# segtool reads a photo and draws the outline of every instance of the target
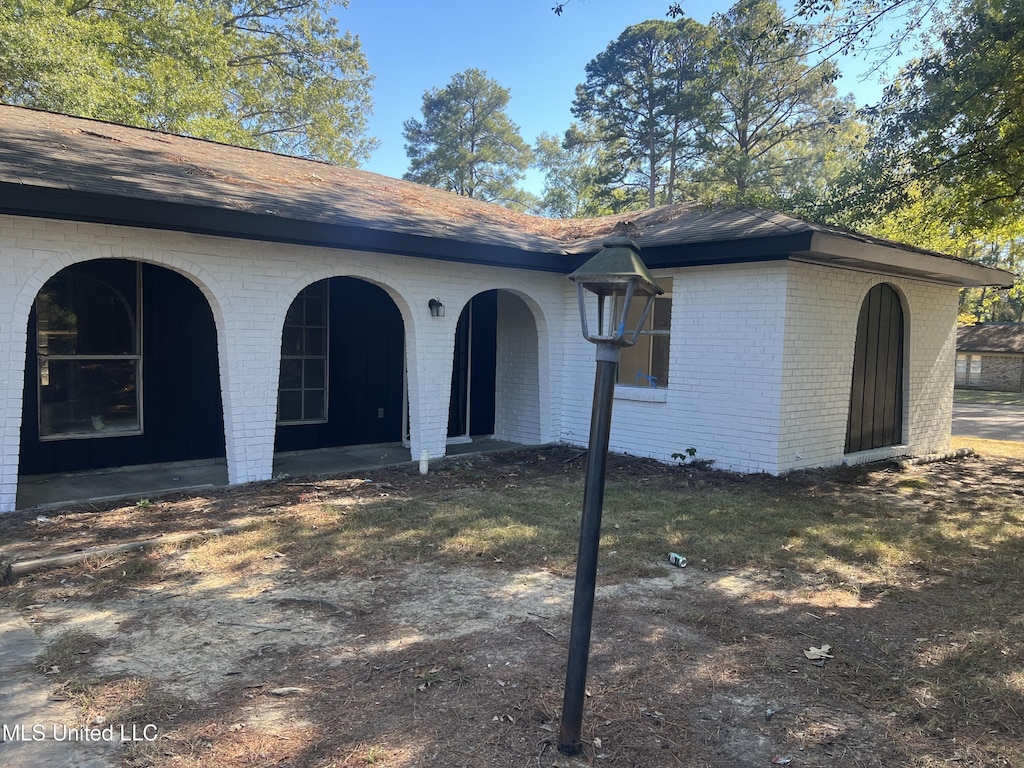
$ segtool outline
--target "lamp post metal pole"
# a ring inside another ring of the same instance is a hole
[[[581,751],[581,731],[594,603],[601,522],[614,390],[620,347],[616,342],[598,342],[596,348],[597,365],[584,490],[565,688],[558,744],[558,750],[564,754],[575,755]]]

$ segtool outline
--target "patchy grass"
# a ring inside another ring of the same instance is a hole
[[[884,467],[807,471],[783,477],[744,476],[614,457],[605,497],[599,583],[621,590],[603,599],[595,639],[585,732],[605,745],[587,752],[589,762],[616,768],[639,765],[752,766],[795,753],[808,765],[1024,766],[1024,618],[1018,602],[1024,587],[1024,455],[1014,445],[959,439],[984,457],[896,470]],[[83,632],[61,635],[38,662],[84,712],[159,721],[170,731],[153,752],[136,755],[143,765],[389,765],[551,765],[566,628],[558,610],[541,601],[487,628],[452,640],[442,602],[433,614],[388,616],[390,605],[432,605],[443,574],[457,574],[460,584],[487,583],[480,606],[548,574],[572,576],[583,474],[568,452],[555,450],[441,463],[425,478],[410,469],[375,473],[374,482],[314,480],[270,484],[249,492],[153,501],[150,507],[55,515],[50,529],[23,528],[50,546],[105,530],[130,534],[132,522],[149,537],[159,521],[199,530],[246,516],[253,525],[240,533],[103,559],[25,580],[2,597],[9,605],[81,603],[134,615],[140,596],[160,595],[159,612],[118,629],[156,639],[162,615],[216,641],[231,632],[251,635],[258,646],[201,705],[165,693],[159,679],[127,674],[98,678],[87,663],[106,641]],[[329,626],[343,650],[288,646],[295,638],[274,616]],[[263,701],[287,709],[291,732],[250,718]],[[196,610],[213,600],[233,602],[252,616],[209,611],[218,620],[201,630]],[[638,578],[668,573],[692,580],[651,597]],[[308,699],[273,700],[264,690],[298,681]],[[836,658],[818,665],[805,661],[800,649],[830,644]],[[664,564],[669,550],[685,554],[691,566],[680,574]],[[487,744],[487,757],[476,758],[463,745]],[[17,521],[0,533],[16,542]],[[398,642],[406,631],[417,640],[406,648]],[[482,622],[483,606],[466,614]]]

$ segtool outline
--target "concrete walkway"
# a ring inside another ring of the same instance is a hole
[[[73,502],[96,501],[125,498],[146,498],[167,492],[227,486],[227,469],[224,460],[207,460],[104,469],[96,471],[23,476],[19,478],[16,509],[43,509]],[[410,450],[399,443],[353,446],[275,454],[273,476],[333,475],[364,471],[411,462]],[[448,456],[517,449],[524,446],[488,438],[474,438],[472,442],[448,445]]]

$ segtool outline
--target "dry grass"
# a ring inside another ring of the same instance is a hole
[[[953,437],[951,442],[954,449],[965,448],[972,448],[978,455],[1024,459],[1024,442],[991,440],[987,439],[968,437]]]
[[[604,514],[600,582],[619,585],[596,622],[586,733],[602,743],[586,754],[598,765],[756,766],[790,749],[808,766],[1024,766],[1024,618],[1018,602],[1024,587],[1024,454],[971,442],[986,457],[897,471],[884,467],[745,477],[619,458],[612,462]],[[76,633],[58,636],[39,665],[60,667],[59,682],[85,711],[171,722],[156,751],[131,753],[131,765],[450,766],[552,765],[566,627],[564,609],[544,609],[451,638],[444,613],[430,618],[443,634],[432,640],[418,618],[419,640],[393,646],[412,619],[387,613],[400,599],[430,605],[442,574],[475,574],[496,593],[518,577],[572,575],[582,477],[570,454],[555,450],[446,462],[425,478],[404,470],[376,473],[373,483],[316,479],[263,486],[252,492],[153,501],[149,507],[60,515],[45,533],[48,546],[134,525],[148,536],[166,523],[202,529],[245,517],[253,525],[242,533],[83,564],[24,582],[1,598],[14,607],[65,600],[110,608],[143,594],[169,592],[241,600],[255,612],[266,605],[381,648],[345,655],[275,642],[245,661],[240,676],[212,682],[216,694],[201,701],[170,694],[157,676],[95,674],[86,662],[114,639]],[[269,702],[265,689],[290,677],[310,680],[307,700],[280,703],[288,724],[271,730],[250,719]],[[666,575],[666,552],[679,551],[690,559],[684,588],[647,591],[638,577]],[[828,643],[836,658],[816,667],[801,656],[801,648]],[[187,600],[167,621],[200,621]],[[345,604],[329,594],[347,583],[361,590]],[[0,537],[17,544],[17,521],[0,528]],[[126,623],[120,632],[156,630]]]

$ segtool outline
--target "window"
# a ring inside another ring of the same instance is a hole
[[[328,281],[322,281],[305,288],[293,302],[286,315],[283,332],[278,407],[278,424],[321,423],[327,421],[328,315]]]
[[[138,434],[142,432],[140,397],[141,340],[138,318],[141,289],[139,265],[121,261],[83,264],[64,270],[46,283],[37,297],[35,305],[39,400],[39,434],[41,440]]]
[[[664,388],[669,382],[669,349],[672,303],[672,278],[657,278],[657,283],[666,291],[663,295],[656,297],[636,345],[632,347],[625,347],[621,350],[617,382],[621,385]],[[637,323],[643,310],[643,302],[636,302],[630,309],[629,323]]]
[[[956,385],[969,386],[981,386],[982,360],[982,356],[978,355],[958,354],[956,360],[956,370],[955,381]]]

